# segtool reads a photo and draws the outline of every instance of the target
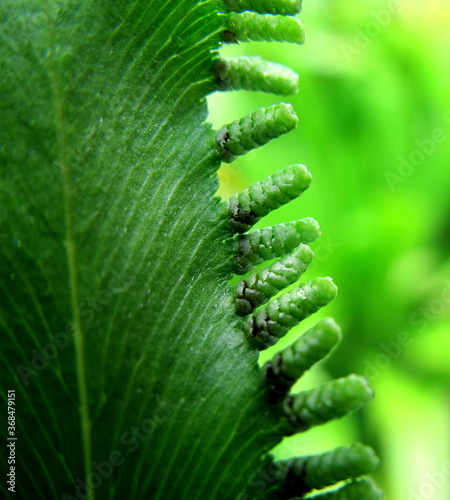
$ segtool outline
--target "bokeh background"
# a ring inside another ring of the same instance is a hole
[[[285,98],[244,91],[211,95],[209,99],[210,120],[217,128],[259,107],[285,100],[292,103],[301,120],[297,130],[221,169],[221,196],[229,195],[292,163],[305,163],[314,176],[311,188],[299,199],[271,214],[263,223],[268,225],[309,216],[319,220],[323,236],[313,245],[317,257],[307,276],[332,276],[339,288],[338,298],[323,311],[294,330],[277,348],[289,343],[321,316],[333,316],[343,328],[344,339],[338,349],[297,385],[300,390],[352,372],[364,374],[375,388],[376,398],[363,412],[286,440],[275,451],[278,457],[320,452],[358,440],[373,445],[383,462],[375,478],[390,500],[449,500],[450,496],[450,2],[446,0],[406,0],[400,1],[362,0],[305,0],[301,19],[307,30],[307,43],[302,47],[271,43],[253,43],[223,48],[222,55],[257,55],[292,67],[300,76],[299,94]]]

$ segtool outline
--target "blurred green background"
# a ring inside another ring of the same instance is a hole
[[[259,107],[285,100],[292,103],[301,120],[297,130],[221,169],[221,196],[227,196],[292,163],[305,163],[313,175],[313,185],[302,197],[268,216],[263,226],[310,216],[319,220],[323,236],[312,245],[317,257],[307,276],[332,276],[339,288],[338,298],[319,316],[333,316],[343,328],[344,341],[330,357],[298,384],[299,390],[354,371],[368,377],[376,391],[376,399],[361,413],[286,440],[275,450],[279,457],[319,452],[357,440],[373,445],[383,461],[376,478],[390,500],[449,500],[450,496],[450,2],[446,0],[406,0],[402,2],[366,0],[305,0],[301,19],[307,30],[307,44],[303,47],[272,43],[253,43],[223,48],[222,55],[257,55],[292,67],[300,76],[299,94],[285,98],[242,91],[210,96],[210,120],[216,128]],[[290,342],[319,318],[315,317],[294,330],[277,348]]]

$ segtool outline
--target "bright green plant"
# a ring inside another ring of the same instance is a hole
[[[204,499],[292,498],[345,499],[379,499],[381,494],[368,480],[353,480],[374,470],[378,460],[369,448],[359,444],[316,456],[275,462],[269,451],[283,438],[358,409],[373,396],[367,381],[355,374],[297,394],[288,393],[295,380],[333,348],[341,334],[332,320],[323,320],[263,367],[258,367],[258,354],[302,320],[332,300],[337,290],[330,278],[311,279],[277,295],[298,280],[313,257],[307,244],[319,236],[318,226],[311,218],[250,232],[253,225],[271,211],[306,191],[312,178],[304,166],[293,165],[225,201],[216,197],[218,166],[295,128],[298,117],[286,103],[262,109],[215,132],[204,122],[207,115],[205,96],[213,91],[237,88],[290,93],[296,78],[289,69],[247,58],[239,61],[222,60],[216,51],[222,41],[262,39],[303,42],[301,23],[289,15],[300,10],[297,1],[204,2],[173,0],[167,2],[7,0],[1,4],[2,126],[0,136],[2,165],[1,260],[3,355],[2,387],[5,401],[7,389],[16,391],[15,412],[9,432],[18,438],[14,464],[3,463],[14,479],[0,487],[5,495],[12,486],[19,498],[106,499]],[[351,481],[330,492],[313,492],[344,480]],[[237,284],[230,285],[233,274],[246,274]]]

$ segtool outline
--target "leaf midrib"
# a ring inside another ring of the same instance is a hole
[[[89,403],[86,379],[86,372],[84,350],[84,337],[81,325],[77,266],[77,250],[75,241],[73,219],[73,207],[70,172],[67,163],[67,142],[65,130],[65,118],[60,86],[60,81],[55,58],[55,24],[49,18],[50,52],[49,56],[50,64],[50,78],[53,94],[55,116],[56,134],[58,142],[58,163],[60,168],[63,188],[63,201],[64,223],[66,257],[68,272],[72,323],[75,352],[75,367],[80,404],[79,408],[81,421],[81,434],[83,450],[83,464],[88,495],[86,500],[95,500],[91,471],[92,455],[91,432],[91,422],[89,412]]]

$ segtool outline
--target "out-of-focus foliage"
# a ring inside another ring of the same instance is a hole
[[[304,162],[313,174],[313,186],[303,198],[273,214],[269,224],[311,215],[319,221],[324,235],[312,247],[316,253],[315,263],[308,276],[331,275],[339,287],[339,298],[329,307],[343,329],[344,341],[324,366],[323,377],[340,376],[354,370],[367,376],[374,386],[378,396],[352,426],[343,422],[287,442],[276,452],[284,458],[299,450],[317,452],[330,447],[330,443],[347,444],[357,436],[373,443],[383,459],[378,479],[391,500],[447,500],[450,496],[450,382],[450,30],[450,4],[445,0],[412,0],[399,2],[372,0],[324,0],[305,3],[301,19],[307,30],[307,43],[300,51],[296,48],[256,44],[227,48],[224,55],[259,53],[269,60],[287,64],[300,73],[300,92],[290,100],[301,118],[299,130],[223,169],[221,195],[226,196],[292,162]],[[209,118],[217,125],[239,117],[257,107],[273,102],[273,96],[238,92],[213,97],[215,114]],[[286,343],[300,332],[296,329]]]

